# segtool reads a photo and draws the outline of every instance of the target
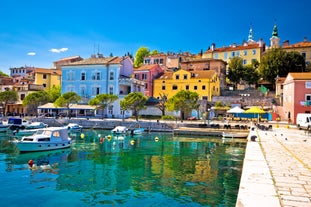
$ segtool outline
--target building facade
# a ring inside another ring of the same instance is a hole
[[[165,95],[169,98],[173,97],[176,93],[182,90],[186,90],[198,93],[201,100],[212,101],[212,96],[220,96],[220,80],[216,72],[212,70],[202,71],[189,71],[181,69],[175,72],[166,72],[159,78],[154,80],[154,97],[159,99],[161,95]]]
[[[289,73],[286,78],[283,84],[283,114],[279,114],[283,120],[287,120],[287,119],[293,123],[296,123],[296,119],[297,113],[311,113],[311,72],[307,72],[303,73]]]
[[[82,99],[80,104],[87,104],[89,100],[100,94],[109,94],[116,95],[120,98],[106,109],[104,113],[106,117],[111,117],[122,118],[123,114],[120,107],[120,102],[124,97],[126,95],[132,92],[140,92],[144,93],[144,82],[131,78],[133,71],[133,61],[128,57],[113,57],[93,56],[90,58],[68,64],[62,66],[62,94],[68,92],[76,92]],[[131,115],[131,112],[125,112],[126,117]]]
[[[44,89],[50,89],[54,86],[60,86],[61,84],[61,76],[62,72],[61,69],[51,69],[35,68],[34,72],[34,76],[35,84],[40,85],[42,85]]]
[[[163,74],[164,70],[157,64],[146,64],[136,68],[134,68],[133,73],[135,79],[143,81],[145,83],[144,94],[145,96],[149,97],[153,97],[153,83],[154,79],[158,78],[159,76]]]
[[[311,42],[306,40],[308,39],[307,38],[303,38],[305,39],[301,42],[296,43],[292,44],[290,44],[288,40],[283,42],[282,49],[288,52],[298,52],[304,57],[306,62],[306,66],[310,64],[311,62]]]

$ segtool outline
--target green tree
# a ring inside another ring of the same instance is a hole
[[[96,95],[96,97],[91,99],[88,103],[89,105],[96,106],[97,111],[98,110],[102,110],[102,118],[104,118],[104,112],[107,106],[111,105],[112,103],[118,99],[118,97],[117,95],[107,94],[98,94],[100,95]]]
[[[167,106],[168,110],[175,111],[180,111],[180,115],[182,120],[184,119],[186,114],[188,114],[193,110],[191,109],[196,109],[197,111],[198,105],[199,95],[198,93],[184,90],[181,90],[172,97],[173,98],[168,99],[167,104]]]
[[[147,48],[145,47],[140,47],[137,51],[135,55],[134,67],[138,67],[142,65],[143,63],[144,57],[148,56],[150,52],[151,51]]]
[[[18,95],[16,91],[8,90],[10,91],[6,91],[0,92],[0,102],[4,104],[3,105],[4,110],[3,111],[5,117],[7,112],[6,109],[8,103],[13,103],[19,100],[19,99]]]
[[[229,67],[229,71],[228,78],[235,86],[239,83],[243,76],[243,59],[239,57],[235,57],[231,59],[230,58]]]
[[[0,77],[4,77],[2,76],[8,77],[8,75],[1,71],[0,72]]]
[[[161,94],[159,95],[160,97],[159,102],[156,107],[162,112],[162,116],[165,116],[166,112],[166,106],[168,99],[166,94]]]
[[[23,100],[23,106],[26,106],[27,108],[27,113],[29,114],[33,114],[38,115],[37,109],[38,107],[39,106],[44,104],[50,102],[51,98],[50,99],[50,94],[46,91],[39,91],[28,94]]]
[[[61,95],[61,87],[59,84],[58,86],[54,86],[51,88],[45,91],[47,91],[47,92],[50,96],[50,100],[51,102],[55,102]]]
[[[134,116],[135,116],[136,120],[137,121],[138,121],[139,111],[143,109],[145,106],[146,101],[147,103],[147,97],[142,94],[144,93],[138,92],[132,92],[130,93],[124,97],[124,99],[120,101],[120,105],[122,109],[122,110],[126,110],[131,109]]]
[[[155,55],[159,54],[158,50],[155,50],[151,51],[149,55]]]
[[[299,53],[295,52],[287,52],[281,49],[273,49],[268,51],[262,56],[261,62],[258,69],[259,70],[259,74],[263,79],[272,83],[274,83],[277,76],[282,77],[286,77],[289,72],[303,72],[305,69],[305,61],[304,59]]]
[[[254,84],[258,83],[259,77],[259,75],[257,69],[252,66],[254,65],[246,65],[245,67],[244,65],[243,76],[242,74],[242,79],[248,83],[249,84]]]
[[[56,106],[61,107],[66,107],[67,109],[67,116],[70,115],[69,112],[71,103],[72,104],[77,103],[79,103],[77,102],[81,100],[81,98],[77,93],[73,92],[67,92],[63,94],[54,102],[55,107]]]

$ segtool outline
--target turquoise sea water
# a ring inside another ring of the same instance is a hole
[[[202,138],[174,136],[172,134],[156,133],[147,134],[135,137],[127,136],[112,137],[109,141],[106,137],[104,142],[100,144],[99,139],[109,135],[109,131],[98,131],[91,130],[83,132],[84,138],[82,139],[80,134],[72,134],[74,141],[73,148],[47,152],[19,154],[7,138],[1,135],[0,158],[0,198],[1,206],[42,206],[47,207],[68,206],[235,206],[239,185],[246,143],[218,138]],[[30,171],[27,164],[30,159],[42,166]]]

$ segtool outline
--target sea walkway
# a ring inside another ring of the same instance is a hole
[[[299,130],[294,127],[290,127],[284,125],[268,131],[256,130],[257,138],[255,141],[248,140],[240,185],[236,207],[254,207],[258,206],[285,207],[289,206],[306,207],[311,207],[311,136],[302,130]]]

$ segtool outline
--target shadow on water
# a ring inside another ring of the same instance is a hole
[[[45,192],[39,190],[43,188],[49,189],[49,193],[55,197],[66,194],[66,198],[58,202],[64,205],[85,206],[103,205],[146,206],[235,206],[239,185],[246,144],[245,140],[224,140],[210,137],[206,138],[181,136],[163,133],[153,133],[136,136],[119,135],[115,136],[104,130],[84,130],[83,132],[70,134],[74,142],[70,149],[45,152],[20,154],[13,149],[9,142],[1,142],[0,166],[5,166],[5,171],[10,173],[0,179],[4,182],[11,182],[0,193],[16,194],[16,189],[9,186],[15,186],[17,181],[20,187],[31,188],[32,194],[19,195],[19,200],[24,200],[26,205],[35,205],[34,201],[40,196],[44,196]],[[27,175],[27,163],[31,158],[38,165],[48,165],[52,167],[48,170],[32,171],[30,179],[31,187],[26,179],[4,180],[13,176],[18,178]],[[45,197],[45,206],[53,206],[54,203]],[[15,198],[8,196],[8,200]]]

